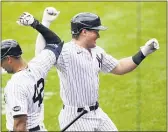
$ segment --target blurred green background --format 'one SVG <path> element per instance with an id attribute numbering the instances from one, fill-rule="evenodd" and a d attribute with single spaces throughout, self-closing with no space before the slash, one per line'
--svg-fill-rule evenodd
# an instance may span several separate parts
<path id="1" fill-rule="evenodd" d="M 38 33 L 34 30 L 28 27 L 22 27 L 16 24 L 16 20 L 21 14 L 21 13 L 26 11 L 34 15 L 37 19 L 41 20 L 45 8 L 51 5 L 61 12 L 57 20 L 52 23 L 50 27 L 53 30 L 66 42 L 71 41 L 70 26 L 70 19 L 76 14 L 80 12 L 90 12 L 98 14 L 101 18 L 102 24 L 108 27 L 108 30 L 100 33 L 101 37 L 97 42 L 97 44 L 106 50 L 110 54 L 118 59 L 133 55 L 138 51 L 140 46 L 144 45 L 147 40 L 151 38 L 157 38 L 160 44 L 160 49 L 145 59 L 136 70 L 128 74 L 121 76 L 106 74 L 100 74 L 100 87 L 99 92 L 100 96 L 99 98 L 100 106 L 109 116 L 115 124 L 119 131 L 166 131 L 166 2 L 2 2 L 2 39 L 12 38 L 18 40 L 24 52 L 23 56 L 27 62 L 34 56 L 35 44 L 36 37 Z M 45 94 L 45 98 L 49 98 L 44 101 L 45 105 L 45 118 L 44 122 L 46 127 L 49 131 L 59 131 L 58 114 L 62 107 L 62 102 L 59 95 L 59 80 L 57 74 L 56 69 L 52 68 L 48 75 L 45 90 L 46 93 L 51 93 L 49 97 Z M 11 76 L 3 73 L 2 78 L 2 87 L 3 89 Z M 2 113 L 2 131 L 6 131 L 5 120 L 5 115 Z M 4 109 L 4 104 L 3 104 L 2 109 Z"/>

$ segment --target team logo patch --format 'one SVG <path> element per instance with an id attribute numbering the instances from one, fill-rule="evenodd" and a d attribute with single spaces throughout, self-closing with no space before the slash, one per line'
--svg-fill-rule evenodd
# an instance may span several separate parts
<path id="1" fill-rule="evenodd" d="M 21 107 L 19 106 L 15 106 L 14 108 L 13 106 L 13 111 L 15 111 L 16 112 L 21 110 Z"/>

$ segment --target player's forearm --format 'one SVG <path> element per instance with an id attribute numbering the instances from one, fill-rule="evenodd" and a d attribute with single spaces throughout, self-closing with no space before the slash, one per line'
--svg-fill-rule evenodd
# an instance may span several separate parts
<path id="1" fill-rule="evenodd" d="M 118 65 L 112 72 L 112 73 L 120 75 L 133 71 L 145 58 L 147 56 L 144 56 L 141 50 L 139 51 L 134 55 L 130 57 L 124 58 L 120 60 L 119 59 L 119 63 Z"/>
<path id="2" fill-rule="evenodd" d="M 61 43 L 61 39 L 52 31 L 40 23 L 39 21 L 35 20 L 32 25 L 32 27 L 36 29 L 36 30 L 42 34 L 46 42 L 46 46 L 48 44 L 57 44 Z"/>
<path id="3" fill-rule="evenodd" d="M 128 58 L 124 58 L 120 60 L 119 61 L 119 65 L 118 63 L 117 67 L 111 72 L 118 75 L 122 75 L 130 72 L 134 70 L 137 66 L 132 59 L 132 57 L 126 57 Z"/>
<path id="4" fill-rule="evenodd" d="M 25 131 L 23 132 L 28 131 L 26 128 L 26 126 L 20 125 L 16 126 L 14 126 L 13 131 L 16 132 L 22 132 Z"/>
<path id="5" fill-rule="evenodd" d="M 17 132 L 23 131 L 27 131 L 26 127 L 27 117 L 26 115 L 22 115 L 14 118 L 14 123 L 13 130 Z"/>
<path id="6" fill-rule="evenodd" d="M 44 49 L 46 45 L 46 41 L 45 40 L 41 34 L 42 33 L 39 33 L 36 40 L 35 51 L 35 55 L 37 55 Z M 50 22 L 42 21 L 42 23 L 45 27 L 49 28 L 50 26 Z"/>
<path id="7" fill-rule="evenodd" d="M 35 56 L 36 56 L 45 48 L 46 44 L 45 40 L 41 34 L 39 33 L 36 40 L 35 49 Z"/>

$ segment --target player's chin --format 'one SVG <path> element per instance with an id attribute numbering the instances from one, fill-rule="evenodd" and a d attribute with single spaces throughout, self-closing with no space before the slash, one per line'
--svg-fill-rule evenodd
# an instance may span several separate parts
<path id="1" fill-rule="evenodd" d="M 14 72 L 12 71 L 7 71 L 8 74 L 14 74 Z"/>
<path id="2" fill-rule="evenodd" d="M 96 46 L 97 45 L 94 45 L 90 46 L 90 48 L 95 48 Z"/>
<path id="3" fill-rule="evenodd" d="M 12 70 L 5 69 L 5 71 L 9 74 L 14 74 L 14 71 Z"/>
<path id="4" fill-rule="evenodd" d="M 96 43 L 92 43 L 94 44 L 90 45 L 90 48 L 95 48 L 96 47 Z"/>

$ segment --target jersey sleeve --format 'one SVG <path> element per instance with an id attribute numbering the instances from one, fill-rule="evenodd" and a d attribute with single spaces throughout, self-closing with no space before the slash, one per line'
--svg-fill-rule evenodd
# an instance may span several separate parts
<path id="1" fill-rule="evenodd" d="M 112 71 L 118 64 L 119 63 L 117 59 L 116 59 L 112 56 L 108 54 L 104 51 L 105 50 L 98 46 L 96 47 L 97 49 L 97 51 L 99 55 L 97 57 L 98 61 L 101 63 L 101 67 L 100 70 L 105 73 L 108 73 Z"/>
<path id="2" fill-rule="evenodd" d="M 119 63 L 117 59 L 116 59 L 112 56 L 104 52 L 105 53 L 102 53 L 103 58 L 102 56 L 103 59 L 102 60 L 102 64 L 101 71 L 105 73 L 108 73 L 112 71 L 118 64 Z"/>
<path id="3" fill-rule="evenodd" d="M 43 49 L 45 50 L 42 50 L 40 54 L 39 54 L 30 61 L 28 65 L 30 68 L 30 69 L 34 70 L 34 72 L 37 76 L 39 75 L 40 77 L 44 77 L 44 79 L 50 69 L 56 62 L 56 57 L 53 51 L 47 49 Z"/>
<path id="4" fill-rule="evenodd" d="M 7 98 L 8 107 L 9 105 L 10 107 L 11 110 L 10 110 L 13 117 L 17 116 L 18 115 L 23 115 L 23 114 L 27 115 L 28 104 L 27 93 L 25 90 L 25 88 L 23 88 L 24 86 L 19 85 L 15 83 L 14 82 L 11 86 L 10 84 L 10 91 L 8 91 Z"/>

